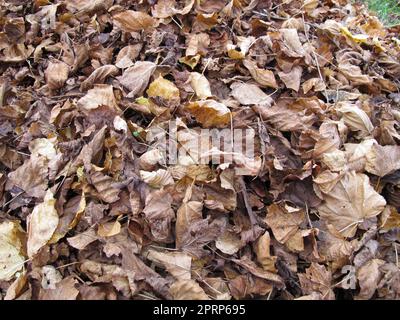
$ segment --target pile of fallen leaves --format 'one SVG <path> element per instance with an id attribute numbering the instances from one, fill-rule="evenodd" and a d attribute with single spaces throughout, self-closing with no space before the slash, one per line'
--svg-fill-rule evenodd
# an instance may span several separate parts
<path id="1" fill-rule="evenodd" d="M 3 0 L 0 7 L 0 299 L 400 299 L 399 245 L 400 241 L 400 93 L 400 49 L 399 28 L 387 29 L 361 5 L 342 0 L 147 0 L 135 1 L 115 0 Z M 247 129 L 256 141 L 255 158 L 251 160 L 236 152 L 231 164 L 198 164 L 190 161 L 190 154 L 169 166 L 157 148 L 157 136 L 150 134 L 155 127 L 167 130 L 170 120 L 178 121 L 178 146 L 182 148 L 192 139 L 197 139 L 201 128 Z M 212 154 L 224 153 L 212 148 Z"/>

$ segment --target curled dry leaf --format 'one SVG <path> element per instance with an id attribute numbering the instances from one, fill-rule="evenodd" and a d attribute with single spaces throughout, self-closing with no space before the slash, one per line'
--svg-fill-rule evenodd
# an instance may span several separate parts
<path id="1" fill-rule="evenodd" d="M 158 149 L 153 149 L 144 153 L 140 158 L 140 166 L 143 170 L 150 171 L 155 168 L 156 165 L 164 161 L 164 156 L 160 150 Z"/>
<path id="2" fill-rule="evenodd" d="M 187 234 L 189 233 L 190 225 L 201 220 L 202 219 L 202 215 L 203 203 L 196 201 L 190 201 L 183 203 L 181 207 L 177 210 L 176 224 L 176 244 L 179 249 L 184 243 L 186 237 L 187 239 Z"/>
<path id="3" fill-rule="evenodd" d="M 338 111 L 343 115 L 342 118 L 344 122 L 351 130 L 355 131 L 359 131 L 365 136 L 370 135 L 373 129 L 373 126 L 370 119 L 366 113 L 355 105 L 350 104 L 346 103 L 341 103 L 338 107 Z"/>
<path id="4" fill-rule="evenodd" d="M 110 176 L 102 174 L 101 172 L 95 172 L 90 176 L 90 180 L 93 185 L 98 193 L 99 197 L 104 201 L 108 203 L 112 203 L 118 200 L 119 198 L 120 189 L 118 185 Z"/>
<path id="5" fill-rule="evenodd" d="M 191 85 L 195 92 L 198 98 L 203 99 L 205 99 L 212 96 L 210 85 L 206 77 L 203 75 L 197 72 L 192 72 L 190 75 L 190 81 Z"/>
<path id="6" fill-rule="evenodd" d="M 326 89 L 326 85 L 325 84 L 321 79 L 322 78 L 311 78 L 303 83 L 302 86 L 302 87 L 304 94 L 306 94 L 311 90 L 313 89 L 316 92 L 322 91 Z"/>
<path id="7" fill-rule="evenodd" d="M 253 107 L 261 116 L 263 120 L 273 124 L 273 126 L 279 130 L 284 131 L 293 131 L 305 129 L 315 121 L 316 119 L 314 115 L 308 115 L 304 112 L 294 110 L 284 107 L 278 105 L 274 105 L 268 108 L 268 107 L 261 105 L 257 105 Z"/>
<path id="8" fill-rule="evenodd" d="M 276 272 L 275 263 L 277 259 L 277 257 L 271 256 L 270 247 L 271 243 L 271 239 L 268 231 L 267 231 L 261 236 L 260 236 L 255 245 L 255 252 L 257 256 L 257 261 L 260 263 L 264 270 L 272 272 Z"/>
<path id="9" fill-rule="evenodd" d="M 7 292 L 5 296 L 4 295 L 4 300 L 13 300 L 19 297 L 26 287 L 28 278 L 27 273 L 28 272 L 25 272 L 18 276 L 18 277 L 10 286 L 7 290 Z"/>
<path id="10" fill-rule="evenodd" d="M 330 122 L 326 122 L 321 124 L 319 131 L 320 136 L 315 144 L 313 153 L 314 157 L 318 158 L 322 155 L 329 152 L 336 151 L 340 146 L 341 141 L 337 127 L 336 123 Z"/>
<path id="11" fill-rule="evenodd" d="M 207 49 L 210 44 L 210 36 L 206 33 L 198 33 L 196 34 L 192 34 L 188 35 L 188 38 L 186 52 L 186 56 L 196 56 L 197 54 L 201 55 L 205 55 L 207 53 Z"/>

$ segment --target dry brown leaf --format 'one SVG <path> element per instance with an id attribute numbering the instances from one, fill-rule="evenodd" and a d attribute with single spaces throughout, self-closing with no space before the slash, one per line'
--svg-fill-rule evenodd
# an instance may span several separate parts
<path id="1" fill-rule="evenodd" d="M 17 298 L 23 291 L 26 286 L 28 278 L 27 272 L 25 272 L 18 276 L 18 277 L 10 286 L 7 290 L 5 297 L 4 295 L 4 300 L 13 300 Z"/>
<path id="2" fill-rule="evenodd" d="M 210 85 L 206 77 L 203 75 L 197 72 L 191 72 L 189 78 L 190 78 L 190 82 L 193 89 L 199 99 L 205 99 L 212 96 Z"/>
<path id="3" fill-rule="evenodd" d="M 120 233 L 121 231 L 121 225 L 118 220 L 113 221 L 115 222 L 111 222 L 103 223 L 98 225 L 97 235 L 101 237 L 111 237 L 116 235 Z"/>
<path id="4" fill-rule="evenodd" d="M 69 66 L 65 63 L 61 61 L 53 60 L 55 61 L 50 61 L 46 70 L 45 71 L 45 76 L 46 82 L 48 85 L 50 89 L 59 89 L 63 87 L 65 83 L 68 78 L 69 70 L 70 70 Z"/>
<path id="5" fill-rule="evenodd" d="M 357 277 L 359 281 L 360 289 L 360 293 L 354 298 L 357 300 L 366 300 L 371 299 L 377 289 L 379 282 L 383 276 L 381 270 L 380 272 L 380 267 L 385 264 L 385 261 L 380 259 L 372 259 L 362 266 L 361 268 L 357 270 Z"/>
<path id="6" fill-rule="evenodd" d="M 278 30 L 282 33 L 284 46 L 285 47 L 281 48 L 284 53 L 290 57 L 304 57 L 305 55 L 305 51 L 300 41 L 298 33 L 296 29 L 291 29 L 286 28 Z"/>
<path id="7" fill-rule="evenodd" d="M 381 226 L 381 230 L 385 231 L 389 231 L 390 229 L 399 228 L 400 228 L 400 215 L 395 207 L 391 206 L 387 205 L 389 206 L 386 206 L 380 218 Z"/>
<path id="8" fill-rule="evenodd" d="M 368 75 L 362 74 L 360 67 L 356 66 L 357 65 L 352 65 L 348 63 L 344 63 L 346 64 L 339 64 L 339 69 L 342 74 L 355 85 L 367 85 L 372 83 L 372 80 Z"/>
<path id="9" fill-rule="evenodd" d="M 192 8 L 194 4 L 195 0 L 185 0 L 182 8 L 180 9 L 177 8 L 177 4 L 175 0 L 161 0 L 156 2 L 156 3 L 152 8 L 152 16 L 156 18 L 168 18 L 178 14 L 181 15 L 185 15 L 189 13 Z"/>
<path id="10" fill-rule="evenodd" d="M 255 296 L 267 296 L 272 291 L 274 286 L 266 280 L 253 276 L 249 274 L 243 275 L 238 275 L 233 278 L 229 280 L 229 288 L 232 295 L 235 299 L 248 299 L 249 297 L 253 298 Z"/>
<path id="11" fill-rule="evenodd" d="M 169 171 L 167 170 L 161 169 L 156 170 L 158 171 L 147 172 L 149 171 L 140 170 L 140 176 L 143 181 L 153 188 L 161 188 L 165 186 L 174 184 L 174 181 Z"/>
<path id="12" fill-rule="evenodd" d="M 25 241 L 25 235 L 19 223 L 20 222 L 7 220 L 0 224 L 0 281 L 7 281 L 11 280 L 14 276 L 16 272 L 20 271 L 24 267 L 25 257 L 24 249 Z"/>
<path id="13" fill-rule="evenodd" d="M 165 79 L 161 76 L 160 76 L 152 82 L 146 92 L 149 97 L 160 97 L 168 101 L 179 101 L 180 97 L 179 89 L 178 89 L 174 83 L 166 79 Z"/>
<path id="14" fill-rule="evenodd" d="M 104 65 L 94 70 L 91 74 L 86 80 L 81 83 L 80 89 L 81 91 L 85 91 L 92 88 L 94 84 L 100 84 L 104 82 L 107 77 L 111 76 L 115 76 L 118 72 L 118 68 L 113 65 Z"/>
<path id="15" fill-rule="evenodd" d="M 243 241 L 241 239 L 237 234 L 227 230 L 223 234 L 219 236 L 215 242 L 215 244 L 216 248 L 220 250 L 222 252 L 229 255 L 232 255 L 238 252 L 244 245 Z"/>
<path id="16" fill-rule="evenodd" d="M 143 30 L 147 30 L 155 28 L 158 24 L 156 20 L 146 13 L 139 11 L 127 10 L 113 15 L 113 21 L 116 26 L 125 32 L 138 32 Z"/>
<path id="17" fill-rule="evenodd" d="M 330 225 L 329 224 L 325 230 L 321 230 L 318 234 L 318 240 L 319 238 L 318 246 L 320 253 L 325 257 L 327 261 L 333 261 L 333 267 L 341 267 L 348 262 L 348 258 L 355 249 L 356 241 L 351 242 L 346 240 L 343 236 Z"/>
<path id="18" fill-rule="evenodd" d="M 171 240 L 171 223 L 173 218 L 175 218 L 175 213 L 171 207 L 172 199 L 171 195 L 165 190 L 156 190 L 158 191 L 153 191 L 146 197 L 145 206 L 143 212 L 146 218 L 150 225 L 151 233 L 157 241 L 169 243 Z"/>
<path id="19" fill-rule="evenodd" d="M 312 114 L 308 115 L 303 111 L 292 110 L 288 108 L 277 105 L 273 105 L 272 107 L 268 107 L 261 105 L 256 105 L 252 108 L 259 113 L 264 121 L 271 123 L 277 129 L 283 131 L 289 131 L 304 130 L 313 123 L 316 119 L 315 115 Z"/>
<path id="20" fill-rule="evenodd" d="M 336 186 L 337 182 L 341 179 L 342 176 L 343 175 L 337 172 L 333 172 L 329 170 L 324 170 L 326 171 L 321 172 L 318 176 L 313 179 L 314 185 L 314 189 L 316 189 L 323 192 L 324 193 L 328 193 Z"/>
<path id="21" fill-rule="evenodd" d="M 368 115 L 361 109 L 354 105 L 347 103 L 338 103 L 338 110 L 343 116 L 342 118 L 344 122 L 351 130 L 356 131 L 360 131 L 364 137 L 370 134 L 374 128 Z"/>
<path id="22" fill-rule="evenodd" d="M 345 174 L 342 178 L 329 193 L 324 195 L 324 203 L 318 207 L 320 216 L 331 224 L 345 237 L 352 237 L 356 232 L 358 225 L 366 219 L 374 217 L 383 211 L 386 204 L 385 199 L 375 191 L 370 184 L 368 176 L 353 171 Z"/>
<path id="23" fill-rule="evenodd" d="M 293 210 L 293 212 L 289 212 L 284 208 L 276 204 L 271 204 L 267 209 L 267 216 L 265 217 L 265 221 L 270 227 L 276 240 L 277 240 L 281 243 L 284 243 L 294 236 L 299 228 L 300 224 L 305 220 L 305 213 L 301 210 Z"/>
<path id="24" fill-rule="evenodd" d="M 117 56 L 116 59 L 115 66 L 122 69 L 128 68 L 134 65 L 133 60 L 137 58 L 140 52 L 143 47 L 143 43 L 137 43 L 137 44 L 125 46 L 119 51 Z"/>
<path id="25" fill-rule="evenodd" d="M 306 269 L 306 273 L 304 274 L 300 273 L 298 274 L 303 293 L 307 294 L 311 294 L 314 292 L 321 293 L 321 300 L 331 300 L 335 297 L 334 293 L 331 288 L 332 276 L 330 271 L 326 269 L 323 265 L 313 262 L 310 267 Z"/>
<path id="26" fill-rule="evenodd" d="M 231 90 L 232 88 L 231 94 L 240 104 L 249 105 L 255 105 L 260 104 L 270 106 L 273 102 L 272 98 L 262 91 L 257 85 L 251 84 L 235 82 L 231 86 Z"/>
<path id="27" fill-rule="evenodd" d="M 271 255 L 270 249 L 271 241 L 270 236 L 268 231 L 267 231 L 261 236 L 260 236 L 255 245 L 255 252 L 257 256 L 257 261 L 260 263 L 264 270 L 276 273 L 277 271 L 275 267 L 275 263 L 277 259 L 277 257 Z"/>
<path id="28" fill-rule="evenodd" d="M 13 172 L 9 173 L 8 177 L 12 183 L 20 188 L 26 192 L 30 196 L 39 198 L 43 198 L 46 192 L 47 186 L 47 162 L 45 157 L 32 155 L 29 160 L 25 161 L 23 165 L 19 167 Z"/>
<path id="29" fill-rule="evenodd" d="M 117 182 L 114 181 L 110 176 L 102 174 L 101 172 L 95 172 L 90 176 L 90 180 L 93 185 L 98 193 L 99 198 L 108 203 L 113 203 L 119 199 L 120 187 Z"/>
<path id="30" fill-rule="evenodd" d="M 110 0 L 37 0 L 25 7 L 22 0 L 10 0 L 0 4 L 0 138 L 0 298 L 20 300 L 37 299 L 125 300 L 150 299 L 259 299 L 263 300 L 400 299 L 400 270 L 397 264 L 400 218 L 400 92 L 400 40 L 397 26 L 386 27 L 362 5 L 344 0 L 311 0 L 289 1 L 231 0 L 227 1 L 165 0 L 118 1 Z"/>
<path id="31" fill-rule="evenodd" d="M 159 264 L 163 265 L 170 274 L 174 276 L 178 280 L 186 280 L 191 279 L 191 266 L 192 258 L 188 254 L 179 252 L 161 252 L 153 250 L 149 250 L 146 256 L 148 259 Z"/>
<path id="32" fill-rule="evenodd" d="M 210 300 L 210 299 L 204 291 L 195 280 L 178 280 L 172 284 L 170 288 L 170 292 L 175 300 Z"/>
<path id="33" fill-rule="evenodd" d="M 301 66 L 295 66 L 291 71 L 287 73 L 282 71 L 278 72 L 278 74 L 280 78 L 284 83 L 287 88 L 292 89 L 297 92 L 299 91 L 303 70 Z"/>
<path id="34" fill-rule="evenodd" d="M 375 142 L 366 154 L 366 161 L 365 170 L 370 173 L 374 174 L 380 177 L 383 177 L 399 169 L 400 169 L 400 146 L 382 146 Z"/>
<path id="35" fill-rule="evenodd" d="M 186 56 L 196 56 L 197 54 L 201 55 L 205 55 L 207 51 L 207 49 L 210 44 L 210 36 L 206 33 L 200 33 L 196 34 L 189 34 L 188 37 L 186 52 Z"/>
<path id="36" fill-rule="evenodd" d="M 324 90 L 326 89 L 326 85 L 325 84 L 321 79 L 322 78 L 311 78 L 303 83 L 302 86 L 302 87 L 304 94 L 306 94 L 311 90 L 313 89 L 315 92 L 319 92 Z"/>
<path id="37" fill-rule="evenodd" d="M 239 260 L 240 259 L 232 259 L 233 263 L 234 262 L 249 272 L 257 277 L 270 281 L 274 284 L 279 288 L 283 288 L 285 285 L 283 279 L 278 275 L 274 273 L 270 272 L 258 267 L 256 264 L 247 257 L 243 257 Z"/>
<path id="38" fill-rule="evenodd" d="M 156 166 L 157 164 L 162 163 L 164 159 L 164 155 L 162 153 L 159 149 L 153 149 L 144 153 L 140 158 L 140 165 L 141 169 L 148 171 L 149 171 L 153 170 Z"/>
<path id="39" fill-rule="evenodd" d="M 244 59 L 243 64 L 249 71 L 254 80 L 259 84 L 264 87 L 270 87 L 275 89 L 279 87 L 278 86 L 273 72 L 269 70 L 258 68 L 255 62 L 249 60 L 245 60 Z"/>
<path id="40" fill-rule="evenodd" d="M 134 65 L 124 71 L 124 73 L 118 79 L 122 85 L 130 91 L 128 96 L 131 97 L 142 94 L 148 85 L 150 78 L 155 70 L 157 65 L 152 62 L 146 61 L 137 61 Z"/>
<path id="41" fill-rule="evenodd" d="M 189 201 L 182 204 L 181 207 L 177 210 L 176 225 L 176 245 L 179 249 L 184 243 L 184 240 L 187 233 L 190 225 L 202 219 L 202 215 L 203 203 L 196 201 Z"/>
<path id="42" fill-rule="evenodd" d="M 313 154 L 314 157 L 318 158 L 324 154 L 337 150 L 340 147 L 341 141 L 337 127 L 336 123 L 330 122 L 325 122 L 320 125 L 319 132 L 320 136 L 318 140 L 315 144 Z"/>
<path id="43" fill-rule="evenodd" d="M 77 225 L 85 211 L 86 207 L 86 200 L 84 192 L 78 201 L 71 201 L 67 203 L 78 204 L 73 207 L 71 214 L 67 214 L 69 207 L 66 207 L 64 213 L 59 222 L 57 228 L 53 234 L 53 235 L 49 242 L 50 244 L 59 242 L 58 241 L 62 238 L 72 229 Z"/>
<path id="44" fill-rule="evenodd" d="M 58 283 L 57 284 L 55 289 L 49 289 L 41 290 L 40 292 L 39 299 L 42 300 L 76 300 L 77 296 L 78 296 L 79 292 L 75 287 L 75 285 L 79 282 L 76 280 L 71 276 L 66 278 L 65 278 Z"/>
<path id="45" fill-rule="evenodd" d="M 85 249 L 89 244 L 99 239 L 94 228 L 89 228 L 89 229 L 72 237 L 68 238 L 67 239 L 68 243 L 74 248 L 81 250 Z"/>
<path id="46" fill-rule="evenodd" d="M 97 108 L 101 106 L 106 106 L 110 108 L 115 110 L 119 110 L 117 104 L 114 94 L 112 85 L 98 84 L 93 86 L 95 87 L 89 90 L 85 96 L 79 99 L 77 103 L 78 107 L 85 111 L 89 111 Z"/>
<path id="47" fill-rule="evenodd" d="M 31 214 L 28 218 L 28 229 L 27 252 L 29 258 L 32 258 L 43 246 L 47 244 L 52 237 L 58 225 L 59 218 L 55 205 L 56 200 L 54 199 L 53 194 L 50 190 L 47 190 L 45 197 L 43 202 L 35 206 Z"/>
<path id="48" fill-rule="evenodd" d="M 185 108 L 188 111 L 194 116 L 199 123 L 201 123 L 204 128 L 216 127 L 219 128 L 227 126 L 231 119 L 231 113 L 229 109 L 223 104 L 214 100 L 205 100 L 203 101 L 199 101 L 188 104 Z"/>
<path id="49" fill-rule="evenodd" d="M 230 291 L 227 284 L 224 279 L 218 278 L 206 278 L 204 280 L 207 285 L 203 288 L 208 296 L 215 300 L 231 300 L 231 296 Z"/>

